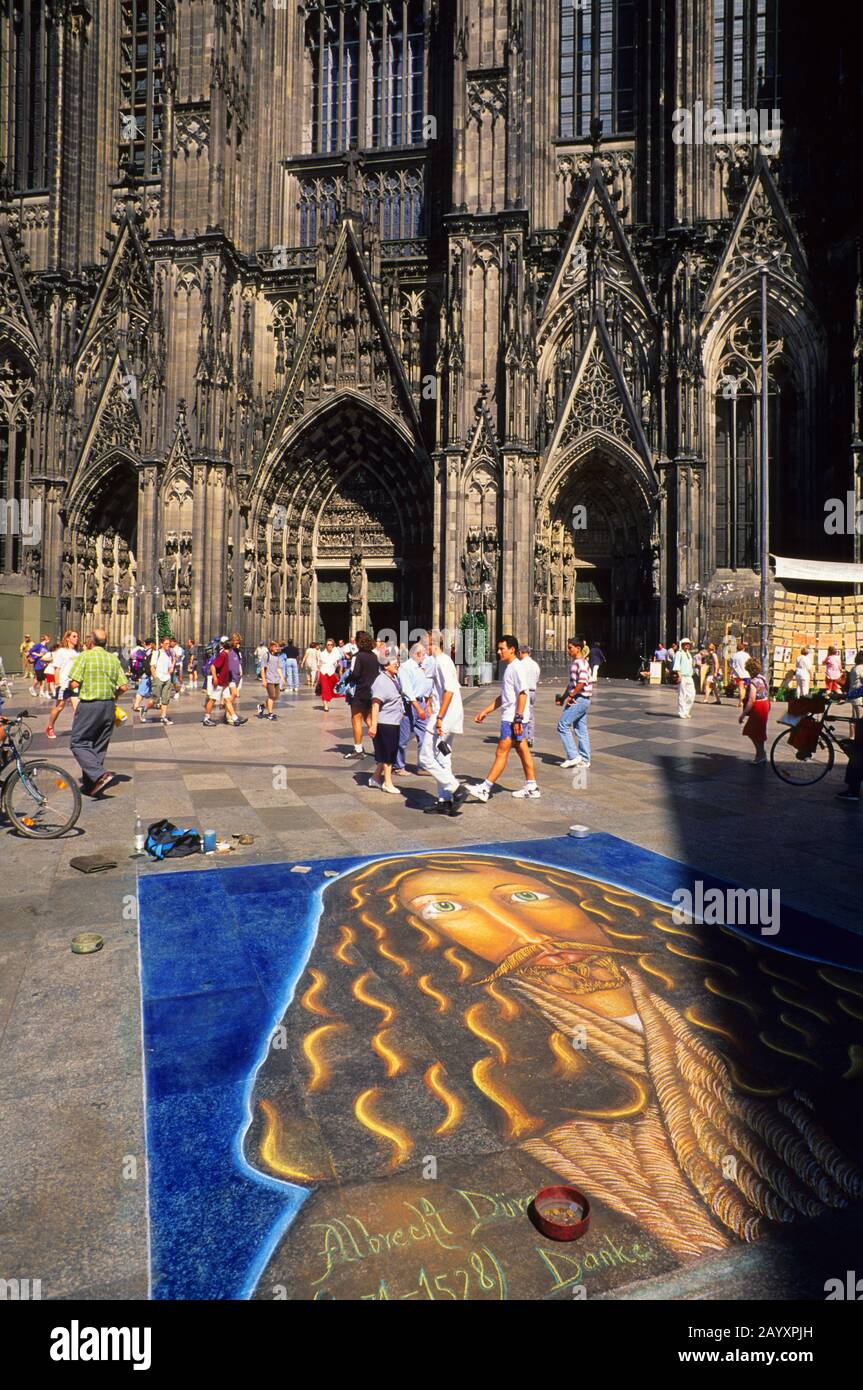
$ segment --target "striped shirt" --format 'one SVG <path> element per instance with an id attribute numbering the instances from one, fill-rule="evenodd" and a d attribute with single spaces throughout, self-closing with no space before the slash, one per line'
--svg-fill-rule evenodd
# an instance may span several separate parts
<path id="1" fill-rule="evenodd" d="M 116 654 L 108 652 L 105 648 L 95 647 L 78 655 L 67 675 L 70 683 L 79 682 L 78 696 L 82 701 L 113 700 L 118 689 L 126 684 L 126 679 Z"/>
<path id="2" fill-rule="evenodd" d="M 569 689 L 570 694 L 578 685 L 582 684 L 581 698 L 591 699 L 593 687 L 592 672 L 589 662 L 583 657 L 573 659 L 571 666 Z"/>

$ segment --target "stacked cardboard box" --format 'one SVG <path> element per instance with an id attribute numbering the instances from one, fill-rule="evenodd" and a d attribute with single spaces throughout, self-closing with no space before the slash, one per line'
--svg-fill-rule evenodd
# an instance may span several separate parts
<path id="1" fill-rule="evenodd" d="M 857 651 L 863 647 L 863 596 L 822 597 L 797 594 L 777 586 L 775 593 L 771 648 L 774 684 L 779 685 L 793 676 L 797 658 L 803 646 L 810 647 L 813 660 L 813 684 L 822 685 L 824 681 L 824 662 L 829 646 L 836 645 L 844 665 L 850 664 Z"/>

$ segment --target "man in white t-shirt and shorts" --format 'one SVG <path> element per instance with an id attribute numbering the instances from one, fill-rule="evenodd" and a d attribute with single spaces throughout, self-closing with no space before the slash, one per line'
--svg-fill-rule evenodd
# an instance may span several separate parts
<path id="1" fill-rule="evenodd" d="M 534 763 L 525 733 L 526 711 L 529 715 L 529 679 L 518 657 L 519 644 L 513 635 L 504 635 L 497 644 L 498 657 L 505 667 L 501 687 L 501 692 L 494 702 L 475 716 L 475 722 L 481 725 L 492 712 L 499 708 L 501 712 L 501 732 L 494 763 L 485 781 L 477 786 L 468 787 L 469 794 L 486 803 L 499 778 L 506 767 L 511 750 L 515 747 L 525 773 L 525 786 L 511 793 L 517 799 L 540 799 L 541 793 L 536 781 Z"/>
<path id="2" fill-rule="evenodd" d="M 420 751 L 420 765 L 436 779 L 439 800 L 424 809 L 424 814 L 441 814 L 456 816 L 460 805 L 467 800 L 468 792 L 455 775 L 452 766 L 452 748 L 454 737 L 463 733 L 463 707 L 457 671 L 452 659 L 444 649 L 442 633 L 431 632 L 429 642 L 429 649 L 434 665 L 431 675 L 432 689 L 429 698 L 431 713 L 426 725 Z"/>
<path id="3" fill-rule="evenodd" d="M 742 708 L 744 700 L 748 675 L 746 665 L 750 658 L 750 653 L 745 642 L 740 642 L 736 651 L 732 654 L 730 663 L 733 678 L 737 686 L 738 694 L 738 707 Z"/>
<path id="4" fill-rule="evenodd" d="M 174 667 L 174 658 L 172 648 L 173 638 L 165 637 L 161 640 L 159 649 L 153 652 L 151 663 L 154 703 L 160 708 L 160 723 L 164 725 L 174 723 L 168 716 L 168 705 L 173 693 L 172 678 Z"/>

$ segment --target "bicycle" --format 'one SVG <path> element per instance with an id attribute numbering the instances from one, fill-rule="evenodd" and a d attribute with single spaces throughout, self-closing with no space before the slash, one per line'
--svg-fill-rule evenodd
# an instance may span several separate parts
<path id="1" fill-rule="evenodd" d="M 0 719 L 0 731 L 6 734 L 0 744 L 0 778 L 6 777 L 2 787 L 2 810 L 14 828 L 27 838 L 56 839 L 69 831 L 77 823 L 81 809 L 81 796 L 79 788 L 66 771 L 41 759 L 24 762 L 19 742 L 24 728 L 23 720 L 35 717 L 24 711 L 14 719 Z"/>
<path id="2" fill-rule="evenodd" d="M 844 697 L 812 696 L 799 699 L 791 699 L 785 721 L 793 719 L 795 723 L 778 735 L 771 748 L 770 760 L 773 770 L 780 779 L 791 785 L 814 785 L 827 776 L 834 766 L 840 739 L 832 723 L 828 722 L 830 704 L 839 702 Z"/>

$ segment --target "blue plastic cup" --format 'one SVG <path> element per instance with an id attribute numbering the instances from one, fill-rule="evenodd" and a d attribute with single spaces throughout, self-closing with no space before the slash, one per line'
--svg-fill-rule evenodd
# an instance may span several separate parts
<path id="1" fill-rule="evenodd" d="M 203 834 L 203 852 L 206 854 L 214 853 L 216 851 L 217 839 L 217 834 L 216 830 L 205 830 Z"/>

